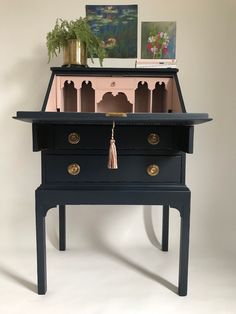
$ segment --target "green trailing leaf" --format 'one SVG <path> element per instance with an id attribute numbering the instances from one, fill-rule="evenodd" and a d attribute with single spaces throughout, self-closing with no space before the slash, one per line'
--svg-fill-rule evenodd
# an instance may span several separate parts
<path id="1" fill-rule="evenodd" d="M 49 61 L 60 52 L 62 48 L 66 46 L 69 39 L 76 39 L 82 42 L 86 45 L 87 52 L 87 56 L 91 58 L 92 62 L 94 57 L 97 56 L 99 59 L 101 67 L 103 60 L 105 57 L 105 50 L 100 39 L 98 39 L 92 31 L 90 27 L 87 22 L 87 18 L 83 18 L 79 17 L 81 18 L 75 20 L 69 21 L 61 19 L 57 19 L 54 27 L 52 31 L 48 33 L 46 38 L 47 42 L 47 45 Z"/>

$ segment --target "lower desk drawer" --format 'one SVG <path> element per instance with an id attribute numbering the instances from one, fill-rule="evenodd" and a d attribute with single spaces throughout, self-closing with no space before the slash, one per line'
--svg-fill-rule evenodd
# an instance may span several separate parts
<path id="1" fill-rule="evenodd" d="M 70 184 L 82 182 L 122 182 L 167 183 L 181 183 L 181 171 L 182 169 L 181 156 L 170 156 L 124 155 L 118 156 L 118 169 L 107 169 L 107 155 L 54 155 L 46 154 L 43 159 L 43 183 L 47 184 L 60 183 L 70 183 Z M 79 174 L 69 174 L 69 166 L 74 164 L 78 165 L 78 167 L 71 170 L 78 170 Z M 155 167 L 149 167 L 153 165 Z"/>

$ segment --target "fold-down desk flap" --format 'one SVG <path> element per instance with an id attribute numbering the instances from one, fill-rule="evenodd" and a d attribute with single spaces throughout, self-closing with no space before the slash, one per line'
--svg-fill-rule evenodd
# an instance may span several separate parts
<path id="1" fill-rule="evenodd" d="M 41 111 L 37 112 L 33 111 L 18 111 L 14 118 L 20 120 L 27 122 L 34 123 L 69 124 L 111 124 L 114 120 L 117 124 L 128 125 L 185 125 L 189 126 L 206 122 L 212 120 L 207 113 L 128 113 L 123 115 L 117 114 L 117 116 L 114 114 L 110 115 L 110 116 L 105 113 L 101 113 L 61 112 L 45 112 Z"/>

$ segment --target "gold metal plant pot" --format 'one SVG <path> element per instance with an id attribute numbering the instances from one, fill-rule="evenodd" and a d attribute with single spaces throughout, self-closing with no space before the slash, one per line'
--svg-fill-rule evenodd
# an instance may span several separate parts
<path id="1" fill-rule="evenodd" d="M 64 56 L 63 65 L 72 65 L 87 66 L 87 59 L 86 46 L 83 42 L 73 39 L 72 40 L 68 40 L 68 42 L 67 46 L 64 47 Z"/>

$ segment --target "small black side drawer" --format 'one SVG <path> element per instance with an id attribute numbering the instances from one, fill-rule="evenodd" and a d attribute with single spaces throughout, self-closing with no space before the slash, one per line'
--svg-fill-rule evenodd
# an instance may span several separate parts
<path id="1" fill-rule="evenodd" d="M 99 126 L 95 125 L 68 125 L 66 126 L 54 126 L 53 138 L 54 148 L 57 149 L 98 149 L 107 149 L 109 145 L 109 141 L 111 136 L 111 132 L 112 126 L 102 125 Z M 173 127 L 169 126 L 168 127 L 162 126 L 127 126 L 117 125 L 115 128 L 115 136 L 116 144 L 118 149 L 173 149 Z M 70 134 L 76 134 L 80 137 L 78 143 L 72 145 L 69 141 Z"/>
<path id="2" fill-rule="evenodd" d="M 67 154 L 63 155 L 51 154 L 45 154 L 43 158 L 44 167 L 43 168 L 43 179 L 45 184 L 66 183 L 93 182 L 121 182 L 171 183 L 181 183 L 181 167 L 182 169 L 181 155 L 173 156 L 154 156 L 140 155 L 123 155 L 118 157 L 119 169 L 111 170 L 107 168 L 107 155 L 79 155 Z M 75 175 L 69 173 L 69 166 L 76 165 L 79 167 L 79 173 Z M 148 167 L 153 165 L 158 167 L 158 173 L 155 176 L 155 171 L 157 168 L 154 167 L 154 176 L 148 174 Z"/>

